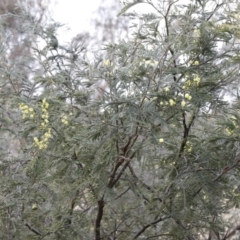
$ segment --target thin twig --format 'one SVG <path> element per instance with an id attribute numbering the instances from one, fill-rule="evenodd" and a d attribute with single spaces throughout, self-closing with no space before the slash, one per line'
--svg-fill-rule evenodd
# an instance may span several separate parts
<path id="1" fill-rule="evenodd" d="M 146 229 L 164 220 L 168 218 L 171 218 L 169 217 L 163 218 L 161 217 L 156 220 L 146 225 L 135 235 L 133 239 L 137 239 Z"/>
<path id="2" fill-rule="evenodd" d="M 32 227 L 30 224 L 26 223 L 25 222 L 25 226 L 31 231 L 37 235 L 42 236 L 41 232 Z"/>
<path id="3" fill-rule="evenodd" d="M 113 199 L 116 200 L 121 197 L 127 192 L 130 190 L 131 186 L 130 185 L 127 189 L 115 198 Z"/>

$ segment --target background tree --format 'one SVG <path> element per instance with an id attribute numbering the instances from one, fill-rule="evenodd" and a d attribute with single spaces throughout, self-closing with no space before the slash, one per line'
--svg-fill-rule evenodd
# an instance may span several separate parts
<path id="1" fill-rule="evenodd" d="M 135 31 L 128 41 L 124 40 L 110 43 L 101 51 L 90 53 L 86 47 L 76 47 L 51 44 L 51 35 L 57 31 L 58 24 L 43 25 L 32 18 L 28 19 L 29 26 L 38 26 L 38 35 L 46 45 L 33 46 L 32 56 L 39 71 L 32 71 L 32 75 L 27 84 L 20 86 L 19 92 L 10 94 L 4 98 L 11 99 L 11 107 L 18 108 L 14 116 L 18 123 L 13 135 L 23 140 L 17 155 L 9 157 L 2 148 L 2 207 L 2 239 L 9 239 L 148 239 L 224 239 L 237 238 L 239 228 L 238 219 L 226 217 L 226 213 L 239 207 L 239 106 L 238 93 L 235 88 L 238 84 L 239 71 L 238 46 L 239 27 L 238 2 L 232 3 L 228 1 L 192 1 L 184 5 L 176 1 L 160 1 L 156 3 L 146 0 L 125 3 L 119 15 L 131 16 L 134 20 Z M 148 4 L 154 9 L 153 13 L 145 14 L 130 12 L 137 4 Z M 99 81 L 106 81 L 106 88 L 99 87 Z M 231 105 L 225 97 L 230 95 L 234 98 Z M 0 131 L 12 130 L 7 123 Z"/>
<path id="2" fill-rule="evenodd" d="M 17 205 L 19 193 L 21 197 L 21 190 L 17 186 L 18 178 L 24 174 L 18 171 L 22 163 L 17 159 L 21 157 L 20 146 L 26 141 L 19 134 L 22 128 L 19 118 L 19 112 L 14 99 L 15 98 L 26 94 L 26 90 L 30 94 L 29 84 L 32 80 L 32 73 L 35 60 L 31 51 L 33 44 L 38 37 L 35 33 L 40 23 L 44 22 L 47 18 L 46 9 L 43 5 L 41 0 L 37 1 L 26 0 L 21 2 L 22 7 L 16 5 L 17 1 L 14 0 L 0 1 L 1 26 L 0 29 L 1 34 L 0 75 L 0 93 L 1 97 L 0 102 L 0 125 L 1 131 L 0 146 L 0 154 L 1 158 L 0 163 L 2 183 L 1 186 L 1 219 L 0 224 L 1 228 L 0 239 L 13 239 L 22 234 L 22 229 L 16 221 L 21 219 L 19 207 Z M 34 19 L 35 25 L 30 27 L 31 19 Z M 31 14 L 27 13 L 27 9 L 31 9 Z M 21 221 L 20 226 L 25 225 Z"/>
<path id="3" fill-rule="evenodd" d="M 119 1 L 103 0 L 99 3 L 99 7 L 95 10 L 90 18 L 89 27 L 89 31 L 83 31 L 78 34 L 73 40 L 75 42 L 85 42 L 89 49 L 94 49 L 95 51 L 102 48 L 104 44 L 109 44 L 107 43 L 119 41 L 119 39 L 128 39 L 129 33 L 129 19 L 123 16 L 119 17 L 117 15 L 120 10 L 121 10 L 121 6 Z"/>

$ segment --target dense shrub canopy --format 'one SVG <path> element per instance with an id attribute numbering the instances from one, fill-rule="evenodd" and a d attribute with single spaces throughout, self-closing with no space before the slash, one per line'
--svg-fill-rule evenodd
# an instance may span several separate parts
<path id="1" fill-rule="evenodd" d="M 21 12 L 15 15 L 24 26 L 22 36 L 30 36 L 37 41 L 30 45 L 30 54 L 14 59 L 7 58 L 9 52 L 8 35 L 3 23 L 1 30 L 0 79 L 1 103 L 1 146 L 0 150 L 1 194 L 1 208 L 0 239 L 112 239 L 189 239 L 238 239 L 239 221 L 234 213 L 238 211 L 240 198 L 239 153 L 240 127 L 240 113 L 238 89 L 239 73 L 239 47 L 240 27 L 239 2 L 224 0 L 179 2 L 170 0 L 143 0 L 134 2 L 125 2 L 119 14 L 132 20 L 132 34 L 128 41 L 122 39 L 103 46 L 100 52 L 92 52 L 81 42 L 62 46 L 55 35 L 60 24 L 41 22 Z M 133 10 L 139 5 L 148 5 L 154 10 L 144 15 Z"/>

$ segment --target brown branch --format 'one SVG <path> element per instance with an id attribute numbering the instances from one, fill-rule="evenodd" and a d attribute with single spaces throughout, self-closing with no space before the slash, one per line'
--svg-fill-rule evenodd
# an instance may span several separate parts
<path id="1" fill-rule="evenodd" d="M 138 130 L 138 126 L 136 129 L 136 134 L 133 136 L 134 138 L 129 147 L 129 149 L 131 149 L 135 143 L 138 138 L 138 133 L 137 135 Z"/>
<path id="2" fill-rule="evenodd" d="M 128 166 L 131 160 L 130 158 L 126 158 L 122 156 L 120 157 L 122 158 L 126 161 L 124 165 L 117 176 L 116 177 L 116 178 L 109 182 L 108 185 L 109 188 L 113 188 L 113 187 L 119 180 L 124 172 Z"/>
<path id="3" fill-rule="evenodd" d="M 31 231 L 37 235 L 42 236 L 42 234 L 40 233 L 41 232 L 37 230 L 30 225 L 31 224 L 25 223 L 25 226 Z"/>
<path id="4" fill-rule="evenodd" d="M 180 158 L 184 150 L 187 140 L 189 133 L 194 122 L 196 115 L 195 117 L 195 113 L 194 113 L 190 122 L 187 127 L 185 112 L 183 112 L 183 119 L 182 119 L 184 131 L 183 132 L 183 140 L 180 147 L 179 156 L 178 154 L 179 158 Z"/>
<path id="5" fill-rule="evenodd" d="M 104 194 L 100 200 L 98 200 L 98 210 L 97 217 L 95 223 L 95 240 L 101 240 L 101 235 L 100 231 L 102 216 L 103 216 L 104 200 L 103 201 L 104 196 Z"/>
<path id="6" fill-rule="evenodd" d="M 116 200 L 121 197 L 127 192 L 130 190 L 131 186 L 130 185 L 127 189 L 115 198 L 113 199 Z"/>
<path id="7" fill-rule="evenodd" d="M 72 220 L 71 220 L 74 210 L 74 206 L 75 208 L 76 201 L 79 195 L 79 190 L 77 190 L 75 195 L 71 202 L 71 207 L 69 212 L 70 216 L 70 219 L 68 220 L 68 224 L 71 224 L 72 222 Z"/>
<path id="8" fill-rule="evenodd" d="M 111 188 L 114 186 L 121 176 L 123 172 L 121 171 L 126 169 L 125 164 L 122 169 L 116 178 L 115 178 L 117 171 L 119 168 L 124 162 L 125 161 L 129 161 L 129 159 L 132 159 L 134 155 L 133 154 L 130 158 L 126 158 L 126 157 L 128 154 L 130 149 L 132 148 L 136 141 L 138 137 L 137 130 L 138 132 L 138 127 L 135 134 L 131 136 L 129 136 L 127 143 L 122 147 L 120 148 L 122 152 L 123 156 L 119 156 L 116 163 L 114 168 L 110 176 L 110 179 L 107 186 L 110 188 Z"/>
<path id="9" fill-rule="evenodd" d="M 229 166 L 224 167 L 221 173 L 214 178 L 213 181 L 214 182 L 218 181 L 220 178 L 228 172 L 239 164 L 240 160 L 239 158 L 233 165 L 229 167 Z M 201 187 L 191 196 L 195 197 L 202 189 L 202 187 Z"/>
<path id="10" fill-rule="evenodd" d="M 216 14 L 216 12 L 221 6 L 225 4 L 226 3 L 220 3 L 222 4 L 217 4 L 215 8 L 207 19 L 208 22 L 212 17 L 214 14 L 215 12 Z"/>
<path id="11" fill-rule="evenodd" d="M 232 229 L 232 230 L 227 232 L 226 235 L 221 239 L 224 240 L 225 240 L 231 237 L 236 234 L 236 231 L 240 231 L 240 224 L 238 225 Z"/>
<path id="12" fill-rule="evenodd" d="M 170 217 L 163 218 L 161 217 L 156 220 L 146 225 L 135 235 L 133 239 L 136 239 L 148 228 L 166 219 Z"/>
<path id="13" fill-rule="evenodd" d="M 233 165 L 229 167 L 230 166 L 226 166 L 222 171 L 213 181 L 214 183 L 216 181 L 229 171 L 235 167 L 237 166 L 240 161 L 240 159 L 238 159 Z"/>
<path id="14" fill-rule="evenodd" d="M 124 158 L 120 157 L 118 157 L 117 161 L 113 170 L 110 176 L 110 178 L 107 186 L 108 186 L 110 189 L 115 178 L 115 176 L 119 167 L 123 164 L 124 160 Z"/>
<path id="15" fill-rule="evenodd" d="M 130 143 L 131 145 L 132 140 L 135 136 L 134 134 L 133 136 L 129 136 L 129 138 L 127 144 L 121 148 L 120 148 L 122 151 L 124 156 L 126 156 L 127 152 L 129 149 Z"/>

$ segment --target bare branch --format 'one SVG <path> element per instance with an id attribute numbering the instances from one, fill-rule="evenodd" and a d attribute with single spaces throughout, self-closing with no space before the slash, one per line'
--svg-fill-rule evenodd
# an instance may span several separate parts
<path id="1" fill-rule="evenodd" d="M 102 216 L 103 216 L 104 200 L 103 201 L 104 196 L 104 194 L 100 200 L 98 200 L 98 210 L 97 217 L 95 223 L 95 240 L 101 240 L 101 235 L 100 231 Z"/>
<path id="2" fill-rule="evenodd" d="M 31 231 L 37 235 L 42 236 L 42 233 L 31 226 L 30 224 L 26 223 L 25 222 L 25 226 Z"/>
<path id="3" fill-rule="evenodd" d="M 240 224 L 235 227 L 230 231 L 228 229 L 228 231 L 224 237 L 223 236 L 222 240 L 225 240 L 231 237 L 236 234 L 236 231 L 240 231 Z"/>
<path id="4" fill-rule="evenodd" d="M 161 217 L 156 220 L 146 225 L 135 235 L 133 239 L 136 239 L 148 228 L 166 219 L 170 217 L 163 218 Z"/>

